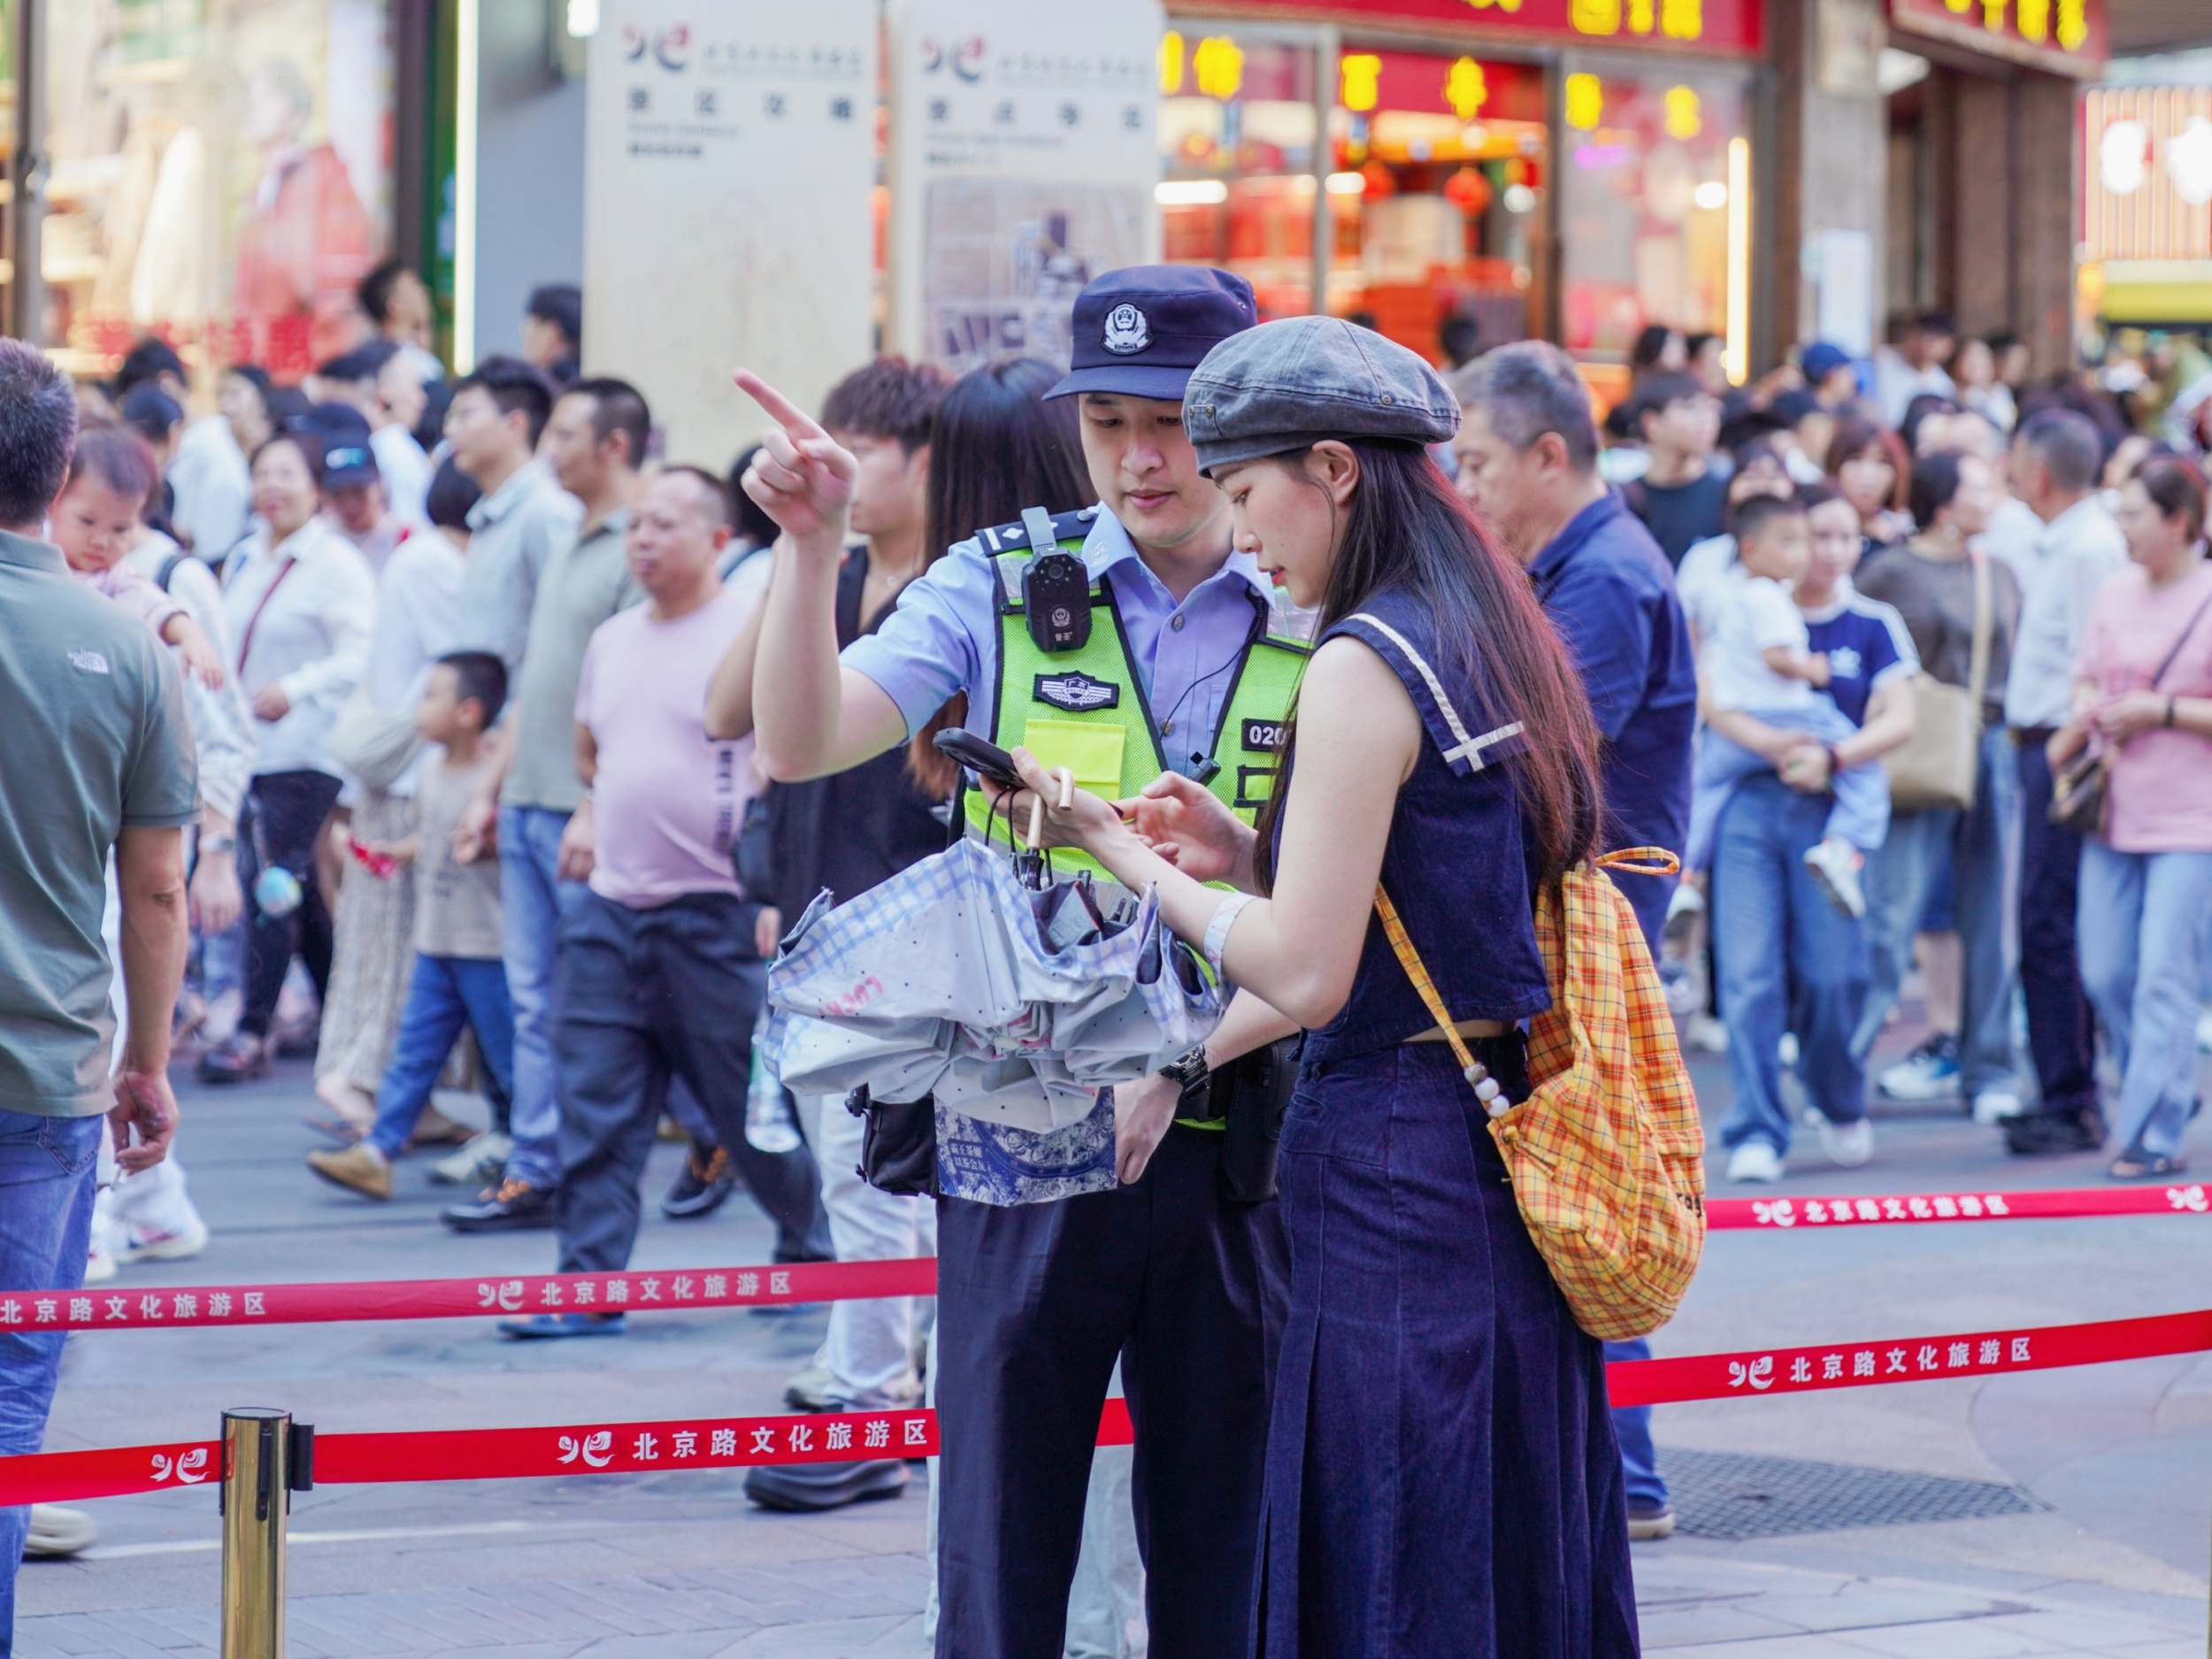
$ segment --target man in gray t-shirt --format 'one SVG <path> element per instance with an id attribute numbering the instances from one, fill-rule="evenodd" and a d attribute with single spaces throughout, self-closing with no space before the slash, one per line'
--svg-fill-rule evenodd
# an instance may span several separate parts
<path id="1" fill-rule="evenodd" d="M 577 506 L 535 461 L 534 453 L 552 406 L 553 388 L 540 372 L 515 358 L 488 357 L 457 384 L 445 423 L 455 464 L 483 493 L 468 515 L 471 539 L 458 604 L 455 649 L 485 649 L 501 656 L 512 684 L 524 659 L 539 581 L 555 551 L 573 538 Z"/>
<path id="2" fill-rule="evenodd" d="M 8 711 L 0 752 L 0 1286 L 11 1290 L 76 1290 L 83 1281 L 104 1113 L 114 1131 L 118 1164 L 129 1172 L 153 1167 L 165 1154 L 177 1117 L 166 1077 L 170 1026 L 187 941 L 181 832 L 199 813 L 196 759 L 177 670 L 145 623 L 73 578 L 58 549 L 37 538 L 65 480 L 75 433 L 74 388 L 34 347 L 0 339 L 0 708 Z M 38 1452 L 56 1379 L 63 1333 L 8 1330 L 0 1333 L 0 1457 Z M 130 1026 L 111 1076 L 115 1033 L 102 924 L 111 849 L 121 900 L 122 964 Z M 0 1509 L 0 1652 L 12 1640 L 14 1575 L 32 1521 L 27 1508 Z"/>

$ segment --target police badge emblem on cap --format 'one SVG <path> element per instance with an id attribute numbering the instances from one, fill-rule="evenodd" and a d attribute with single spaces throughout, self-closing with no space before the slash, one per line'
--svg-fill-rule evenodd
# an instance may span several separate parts
<path id="1" fill-rule="evenodd" d="M 1107 350 L 1121 355 L 1132 355 L 1144 350 L 1150 342 L 1150 334 L 1145 313 L 1133 303 L 1125 303 L 1115 307 L 1105 319 L 1102 342 Z"/>

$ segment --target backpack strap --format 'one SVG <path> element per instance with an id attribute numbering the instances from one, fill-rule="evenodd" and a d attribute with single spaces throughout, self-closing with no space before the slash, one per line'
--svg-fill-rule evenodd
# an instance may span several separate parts
<path id="1" fill-rule="evenodd" d="M 165 558 L 159 567 L 155 579 L 157 586 L 165 593 L 170 590 L 172 577 L 178 567 L 191 555 L 180 548 Z"/>
<path id="2" fill-rule="evenodd" d="M 1495 1118 L 1509 1110 L 1511 1102 L 1504 1100 L 1502 1091 L 1483 1065 L 1472 1056 L 1405 929 L 1396 908 L 1385 889 L 1379 883 L 1374 906 L 1394 954 L 1438 1025 L 1487 1115 Z"/>

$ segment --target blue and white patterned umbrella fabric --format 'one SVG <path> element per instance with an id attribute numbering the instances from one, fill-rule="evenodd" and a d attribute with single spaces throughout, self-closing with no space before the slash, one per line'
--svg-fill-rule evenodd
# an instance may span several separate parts
<path id="1" fill-rule="evenodd" d="M 1023 885 L 1006 857 L 965 839 L 841 906 L 818 896 L 769 968 L 770 1046 L 784 1084 L 797 1093 L 842 1093 L 865 1083 L 877 1101 L 909 1102 L 933 1093 L 941 1108 L 1010 1128 L 1041 1133 L 1079 1123 L 1093 1111 L 1099 1088 L 1132 1082 L 1204 1038 L 1217 1022 L 1224 1000 L 1192 952 L 1164 927 L 1153 894 L 1122 902 L 1102 926 L 1073 883 L 1036 892 Z"/>

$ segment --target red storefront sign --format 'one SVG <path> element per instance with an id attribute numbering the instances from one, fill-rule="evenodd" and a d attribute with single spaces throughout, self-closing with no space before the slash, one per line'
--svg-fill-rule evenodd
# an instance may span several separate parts
<path id="1" fill-rule="evenodd" d="M 2076 78 L 2092 78 L 2101 71 L 2109 43 L 2105 0 L 1890 0 L 1891 20 L 1897 28 L 2044 71 Z"/>
<path id="2" fill-rule="evenodd" d="M 1384 26 L 1463 30 L 1495 40 L 1519 37 L 1532 42 L 1644 46 L 1754 57 L 1763 49 L 1763 0 L 1334 0 L 1327 4 L 1286 0 L 1171 0 L 1171 10 L 1205 15 L 1250 15 L 1336 22 L 1350 30 L 1363 22 Z"/>
<path id="3" fill-rule="evenodd" d="M 1543 72 L 1537 66 L 1393 50 L 1365 51 L 1348 47 L 1340 58 L 1339 102 L 1356 113 L 1389 110 L 1450 114 L 1462 120 L 1510 120 L 1541 122 L 1546 119 Z"/>

